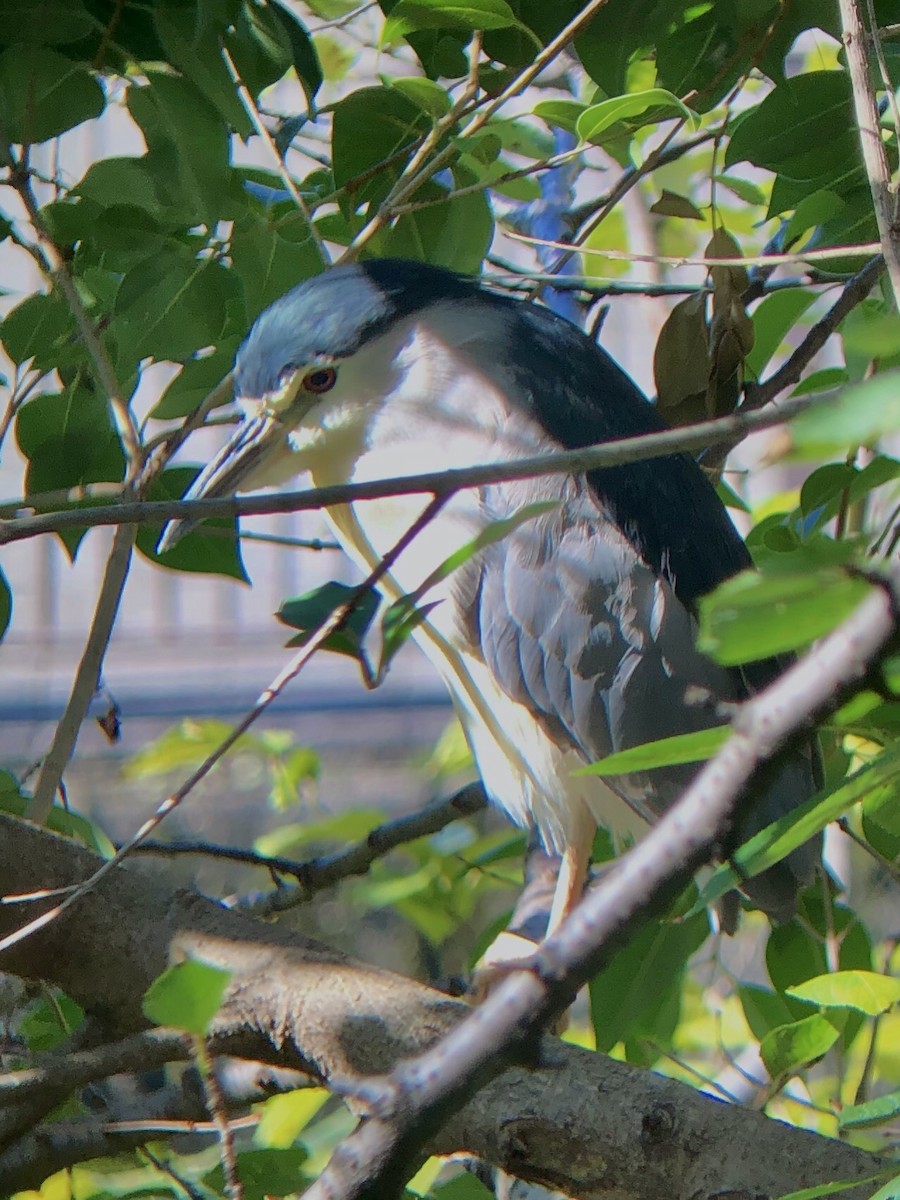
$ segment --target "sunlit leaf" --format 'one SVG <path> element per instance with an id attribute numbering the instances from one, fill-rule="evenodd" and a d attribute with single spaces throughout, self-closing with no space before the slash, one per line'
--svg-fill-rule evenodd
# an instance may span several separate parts
<path id="1" fill-rule="evenodd" d="M 704 761 L 713 756 L 727 740 L 730 732 L 730 726 L 721 726 L 662 739 L 615 753 L 587 767 L 575 771 L 574 775 L 588 775 L 611 776 L 653 769 L 659 767 Z"/>
<path id="2" fill-rule="evenodd" d="M 776 1079 L 791 1075 L 824 1055 L 838 1039 L 840 1033 L 824 1016 L 814 1015 L 793 1023 L 774 1029 L 764 1037 L 760 1045 L 760 1054 L 771 1076 Z"/>
<path id="3" fill-rule="evenodd" d="M 825 1008 L 853 1008 L 871 1017 L 885 1012 L 900 1000 L 900 979 L 894 979 L 869 971 L 841 971 L 818 976 L 789 989 L 790 995 Z"/>
<path id="4" fill-rule="evenodd" d="M 232 972 L 195 959 L 188 959 L 167 969 L 148 988 L 142 1003 L 143 1013 L 155 1024 L 174 1027 L 199 1035 L 205 1034 L 221 1003 L 231 977 Z"/>

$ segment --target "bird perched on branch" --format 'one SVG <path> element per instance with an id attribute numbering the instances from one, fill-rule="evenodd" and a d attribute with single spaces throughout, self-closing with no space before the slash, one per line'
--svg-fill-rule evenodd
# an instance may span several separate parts
<path id="1" fill-rule="evenodd" d="M 636 836 L 673 804 L 697 768 L 681 765 L 604 779 L 574 772 L 615 751 L 724 723 L 723 711 L 777 674 L 775 662 L 755 664 L 751 674 L 715 664 L 696 649 L 696 614 L 699 597 L 750 564 L 749 555 L 708 479 L 690 456 L 680 454 L 571 476 L 551 475 L 458 490 L 402 552 L 378 586 L 390 601 L 417 591 L 429 615 L 413 634 L 447 684 L 489 796 L 519 825 L 537 828 L 547 849 L 563 857 L 549 925 L 553 930 L 581 896 L 596 826 L 605 826 L 621 841 Z M 474 280 L 419 263 L 384 259 L 335 268 L 294 288 L 260 315 L 238 353 L 235 368 L 236 396 L 246 418 L 230 443 L 198 478 L 188 496 L 218 496 L 281 483 L 307 471 L 316 487 L 517 459 L 660 430 L 664 423 L 626 374 L 579 329 L 546 309 L 486 290 Z M 329 508 L 327 516 L 346 552 L 368 573 L 400 542 L 430 498 L 413 494 Z M 736 844 L 806 799 L 816 790 L 818 762 L 815 746 L 790 751 L 741 805 L 733 839 Z M 797 890 L 811 879 L 819 848 L 811 843 L 745 886 L 748 896 L 778 920 L 791 916 Z M 448 576 L 438 570 L 452 554 L 489 528 L 506 530 L 504 537 L 484 536 L 479 549 Z M 174 524 L 160 545 L 170 546 L 184 528 Z"/>

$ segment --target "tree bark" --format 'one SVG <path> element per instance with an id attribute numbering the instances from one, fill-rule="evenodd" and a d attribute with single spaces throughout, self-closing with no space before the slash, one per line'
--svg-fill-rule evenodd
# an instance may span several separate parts
<path id="1" fill-rule="evenodd" d="M 167 965 L 190 954 L 234 972 L 211 1036 L 211 1050 L 298 1068 L 337 1086 L 386 1071 L 400 1060 L 420 1053 L 465 1018 L 467 1006 L 423 985 L 362 964 L 312 940 L 257 921 L 189 892 L 175 892 L 131 867 L 119 867 L 69 911 L 7 952 L 0 968 L 28 979 L 41 979 L 61 987 L 85 1009 L 110 1040 L 147 1028 L 140 1004 L 146 987 Z M 868 1178 L 886 1166 L 882 1159 L 844 1144 L 796 1129 L 739 1106 L 719 1103 L 678 1082 L 545 1038 L 537 1066 L 509 1068 L 470 1099 L 435 1139 L 431 1152 L 466 1151 L 524 1178 L 557 1188 L 580 1200 L 705 1200 L 727 1192 L 769 1198 L 828 1181 Z M 7 895 L 68 886 L 88 876 L 98 865 L 93 853 L 35 826 L 0 813 L 0 878 Z M 35 916 L 42 902 L 0 906 L 0 936 Z M 0 1127 L 16 1106 L 15 1091 L 0 1093 Z M 4 1169 L 16 1151 L 15 1138 L 0 1153 L 0 1191 L 5 1190 Z M 862 1200 L 872 1189 L 860 1186 L 841 1194 Z M 35 1187 L 42 1164 L 35 1163 Z"/>

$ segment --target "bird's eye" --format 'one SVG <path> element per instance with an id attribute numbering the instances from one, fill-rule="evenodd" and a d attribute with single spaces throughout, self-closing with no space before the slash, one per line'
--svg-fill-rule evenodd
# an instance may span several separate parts
<path id="1" fill-rule="evenodd" d="M 336 383 L 337 371 L 333 368 L 320 368 L 310 372 L 304 377 L 302 386 L 307 391 L 314 394 L 322 394 L 331 390 Z"/>

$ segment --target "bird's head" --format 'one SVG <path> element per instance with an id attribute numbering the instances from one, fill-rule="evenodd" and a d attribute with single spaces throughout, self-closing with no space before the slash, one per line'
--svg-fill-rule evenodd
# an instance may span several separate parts
<path id="1" fill-rule="evenodd" d="M 380 402 L 396 385 L 397 366 L 391 353 L 378 353 L 381 334 L 441 301 L 470 301 L 484 295 L 475 282 L 442 269 L 401 260 L 379 260 L 334 268 L 295 287 L 258 316 L 234 361 L 235 399 L 245 415 L 232 438 L 195 480 L 184 499 L 215 498 L 258 487 L 277 485 L 321 463 L 323 455 L 340 453 L 341 445 L 355 437 L 371 406 Z M 168 523 L 159 544 L 160 553 L 170 548 L 197 523 L 187 520 Z"/>

